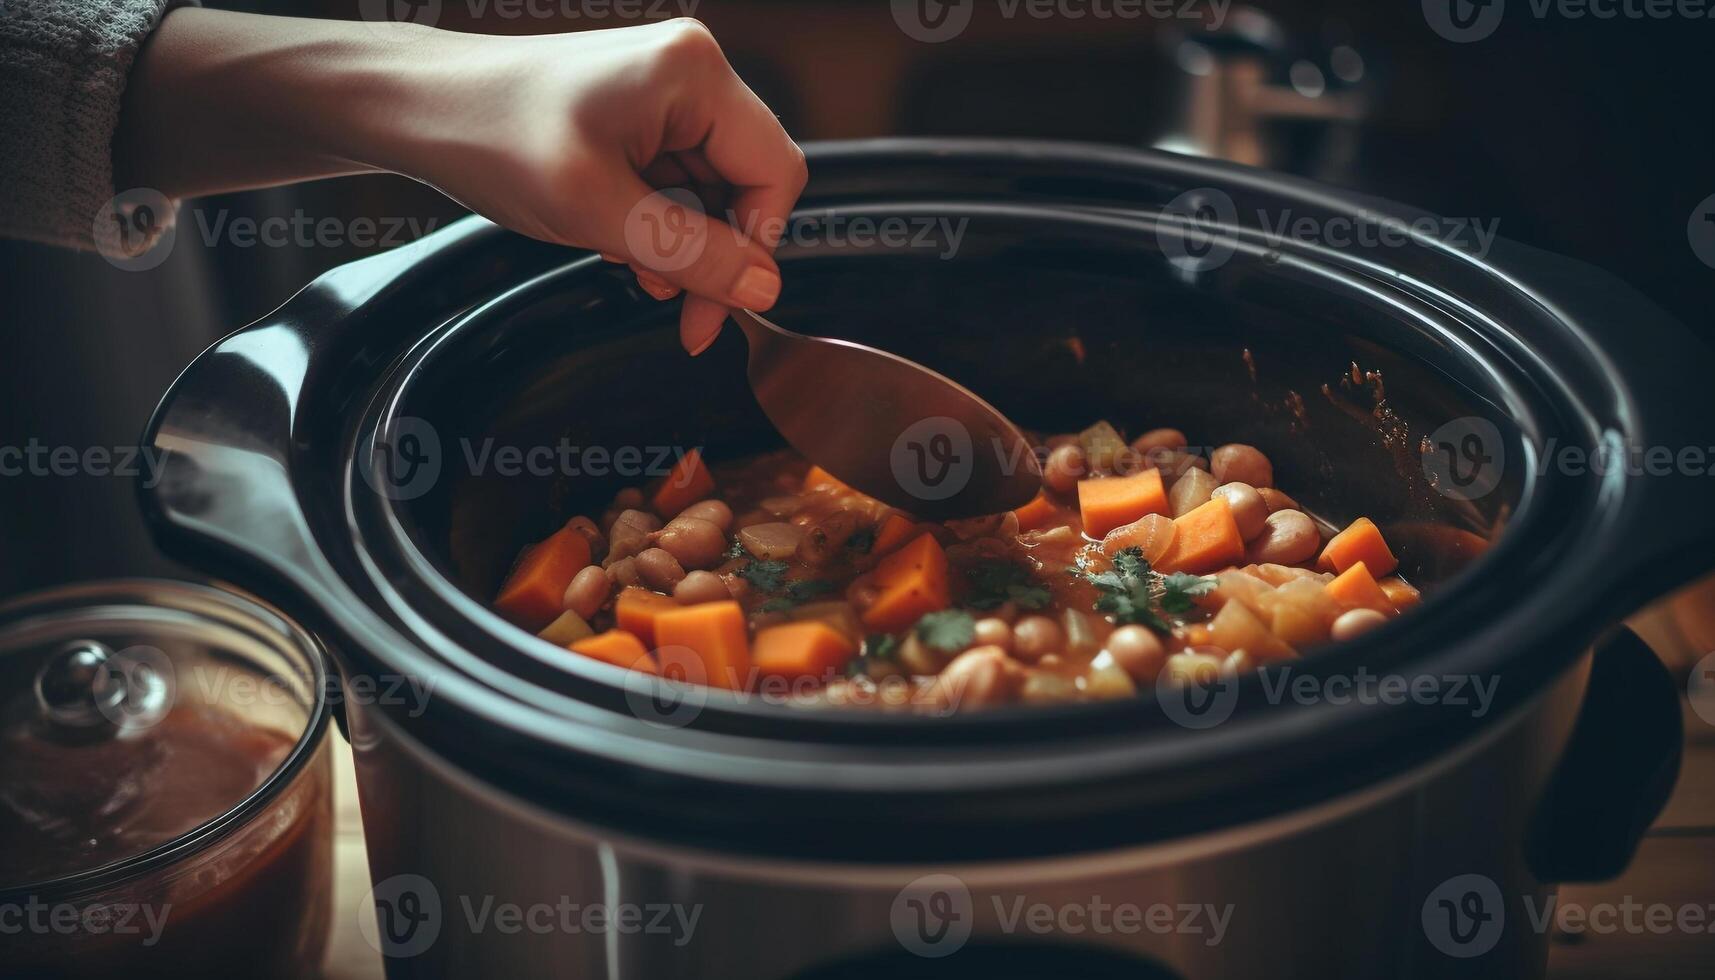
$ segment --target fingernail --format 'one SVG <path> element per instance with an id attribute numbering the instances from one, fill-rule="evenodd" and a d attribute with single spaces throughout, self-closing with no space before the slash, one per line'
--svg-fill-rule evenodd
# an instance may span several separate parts
<path id="1" fill-rule="evenodd" d="M 778 297 L 781 287 L 781 278 L 776 272 L 761 266 L 751 266 L 744 271 L 734 284 L 732 290 L 732 298 L 738 306 L 749 309 L 764 310 L 772 306 Z"/>
<path id="2" fill-rule="evenodd" d="M 698 356 L 707 350 L 713 344 L 720 334 L 720 328 L 717 327 L 709 333 L 707 337 L 689 350 L 690 356 L 694 357 Z"/>
<path id="3" fill-rule="evenodd" d="M 671 299 L 680 292 L 680 288 L 667 283 L 648 280 L 639 277 L 638 281 L 641 287 L 656 300 L 663 301 Z"/>

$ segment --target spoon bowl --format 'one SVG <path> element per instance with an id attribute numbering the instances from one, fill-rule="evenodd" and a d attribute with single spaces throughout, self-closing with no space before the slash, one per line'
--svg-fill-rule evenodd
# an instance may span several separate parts
<path id="1" fill-rule="evenodd" d="M 920 517 L 941 520 L 999 513 L 1027 504 L 1041 489 L 1041 469 L 1035 454 L 1020 430 L 984 399 L 939 373 L 894 354 L 849 341 L 808 336 L 789 331 L 748 310 L 733 311 L 749 345 L 748 378 L 764 414 L 794 449 L 856 490 Z"/>

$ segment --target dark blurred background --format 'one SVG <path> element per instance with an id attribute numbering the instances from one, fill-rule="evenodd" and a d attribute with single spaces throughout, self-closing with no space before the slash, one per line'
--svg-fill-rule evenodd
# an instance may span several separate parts
<path id="1" fill-rule="evenodd" d="M 1715 19 L 1572 18 L 1513 0 L 1489 37 L 1455 44 L 1430 26 L 1450 0 L 1340 0 L 1217 6 L 1208 0 L 1170 0 L 1190 17 L 1116 16 L 1127 0 L 1063 0 L 1048 17 L 993 0 L 891 6 L 886 0 L 539 0 L 439 0 L 437 23 L 447 28 L 507 34 L 624 26 L 623 11 L 695 15 L 713 27 L 739 71 L 801 140 L 904 134 L 1030 136 L 1176 148 L 1311 176 L 1457 217 L 1497 223 L 1499 234 L 1608 268 L 1707 335 L 1715 273 L 1691 248 L 1687 226 L 1715 189 L 1715 140 L 1702 99 L 1715 42 Z M 207 199 L 186 210 L 170 257 L 149 271 L 122 271 L 98 256 L 1 241 L 0 447 L 119 447 L 134 443 L 155 401 L 185 363 L 214 338 L 269 311 L 319 272 L 456 217 L 461 211 L 432 190 L 397 177 L 365 177 Z M 0 475 L 0 594 L 73 578 L 171 571 L 153 552 L 135 512 L 134 481 L 121 475 Z M 371 218 L 384 241 L 270 245 L 240 240 L 229 222 L 270 217 L 307 220 Z M 359 0 L 241 5 L 209 5 L 290 15 L 357 18 Z M 970 24 L 953 40 L 927 44 L 899 25 L 941 23 L 968 10 Z"/>

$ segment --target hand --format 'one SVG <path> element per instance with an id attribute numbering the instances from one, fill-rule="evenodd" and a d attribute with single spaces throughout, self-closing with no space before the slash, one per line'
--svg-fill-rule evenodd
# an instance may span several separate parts
<path id="1" fill-rule="evenodd" d="M 660 300 L 685 292 L 680 339 L 693 354 L 713 343 L 731 306 L 765 310 L 773 305 L 781 284 L 772 251 L 807 177 L 802 153 L 764 104 L 737 78 L 708 29 L 689 20 L 564 35 L 501 37 L 400 26 L 399 39 L 381 42 L 362 23 L 270 17 L 182 7 L 164 18 L 133 67 L 115 144 L 115 176 L 121 188 L 150 187 L 175 198 L 345 173 L 388 170 L 423 180 L 498 223 L 535 238 L 595 250 L 633 267 L 643 288 Z"/>
<path id="2" fill-rule="evenodd" d="M 716 338 L 731 306 L 766 311 L 777 299 L 781 279 L 771 253 L 806 179 L 804 156 L 770 111 L 734 73 L 711 34 L 696 21 L 680 20 L 645 26 L 553 36 L 505 38 L 435 32 L 433 109 L 396 136 L 400 145 L 389 166 L 424 179 L 478 212 L 531 237 L 592 249 L 631 266 L 644 289 L 662 301 L 685 291 L 680 337 L 687 350 L 698 354 Z"/>

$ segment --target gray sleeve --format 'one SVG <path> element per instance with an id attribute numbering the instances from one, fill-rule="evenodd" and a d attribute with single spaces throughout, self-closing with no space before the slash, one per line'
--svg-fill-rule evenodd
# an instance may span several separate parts
<path id="1" fill-rule="evenodd" d="M 82 248 L 111 246 L 110 233 L 99 230 L 117 190 L 113 185 L 112 146 L 127 78 L 139 48 L 167 11 L 188 0 L 0 0 L 0 201 L 0 235 Z M 150 235 L 158 235 L 172 219 L 169 212 L 155 222 Z M 141 251 L 149 242 L 132 240 L 124 251 Z"/>

